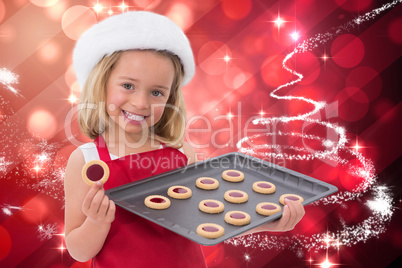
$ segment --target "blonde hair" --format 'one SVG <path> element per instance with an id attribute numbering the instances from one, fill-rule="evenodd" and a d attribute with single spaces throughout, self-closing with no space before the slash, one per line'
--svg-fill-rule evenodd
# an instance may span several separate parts
<path id="1" fill-rule="evenodd" d="M 117 51 L 109 56 L 105 56 L 94 68 L 89 75 L 81 94 L 78 116 L 79 127 L 84 134 L 91 139 L 95 139 L 105 131 L 108 125 L 108 115 L 106 109 L 106 86 L 111 73 L 121 56 L 126 51 Z M 160 51 L 154 50 L 140 50 L 143 51 L 151 51 L 169 58 L 173 62 L 175 72 L 170 94 L 165 107 L 162 117 L 155 125 L 150 127 L 151 134 L 155 134 L 156 139 L 172 147 L 181 147 L 184 136 L 186 121 L 186 109 L 183 95 L 181 89 L 181 84 L 184 73 L 183 67 L 179 58 L 170 52 L 164 50 Z"/>

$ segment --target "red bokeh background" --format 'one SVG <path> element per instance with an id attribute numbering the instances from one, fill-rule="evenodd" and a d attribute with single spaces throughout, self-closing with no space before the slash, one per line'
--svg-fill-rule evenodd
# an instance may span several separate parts
<path id="1" fill-rule="evenodd" d="M 382 5 L 382 1 L 368 0 L 222 0 L 187 1 L 181 0 L 117 0 L 79 0 L 0 0 L 0 69 L 4 68 L 18 75 L 19 84 L 11 84 L 22 94 L 17 96 L 0 83 L 0 114 L 2 151 L 0 160 L 0 267 L 89 267 L 90 263 L 79 263 L 72 259 L 65 248 L 63 236 L 63 172 L 69 155 L 78 145 L 90 141 L 79 132 L 75 118 L 69 117 L 77 103 L 72 96 L 79 99 L 80 89 L 75 78 L 72 66 L 72 52 L 75 41 L 85 29 L 111 15 L 129 10 L 148 10 L 168 16 L 184 30 L 190 39 L 197 67 L 195 78 L 183 89 L 189 121 L 186 139 L 195 149 L 200 160 L 235 151 L 237 141 L 262 127 L 250 124 L 250 118 L 293 115 L 310 111 L 311 106 L 299 101 L 290 102 L 270 98 L 269 93 L 275 88 L 295 78 L 281 67 L 283 59 L 299 42 L 316 34 L 325 32 Z M 337 36 L 313 50 L 296 56 L 288 64 L 306 77 L 297 85 L 285 89 L 280 93 L 302 96 L 337 106 L 337 112 L 323 111 L 319 118 L 333 122 L 346 128 L 349 148 L 358 151 L 373 162 L 379 183 L 390 188 L 393 194 L 394 213 L 384 232 L 366 241 L 344 246 L 328 252 L 329 261 L 347 267 L 385 267 L 389 265 L 401 265 L 402 240 L 401 215 L 402 198 L 401 167 L 401 117 L 402 59 L 402 5 L 398 4 L 346 33 Z M 208 267 L 319 267 L 327 255 L 325 250 L 299 251 L 286 247 L 279 249 L 267 249 L 222 243 L 212 247 L 203 247 Z M 307 214 L 296 228 L 288 233 L 267 234 L 273 237 L 290 237 L 294 234 L 312 235 L 341 229 L 341 220 L 348 225 L 356 225 L 371 215 L 364 202 L 371 197 L 367 192 L 360 199 L 335 205 L 305 207 Z M 343 166 L 318 160 L 308 161 L 268 159 L 276 163 L 335 185 L 342 191 L 353 191 L 361 180 L 348 174 Z M 301 126 L 295 123 L 282 126 L 288 130 L 297 129 Z M 279 15 L 284 22 L 279 28 L 274 22 Z M 293 33 L 298 33 L 298 41 L 291 38 Z M 210 125 L 198 119 L 202 115 Z M 260 140 L 267 144 L 271 140 Z M 103 9 L 95 8 L 98 3 Z"/>

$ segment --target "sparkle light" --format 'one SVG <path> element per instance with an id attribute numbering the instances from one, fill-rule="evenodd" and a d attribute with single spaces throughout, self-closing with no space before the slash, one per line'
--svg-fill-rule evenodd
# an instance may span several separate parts
<path id="1" fill-rule="evenodd" d="M 273 22 L 277 25 L 278 29 L 279 30 L 282 24 L 286 22 L 287 21 L 282 20 L 279 15 L 278 13 L 278 18 Z"/>
<path id="2" fill-rule="evenodd" d="M 328 257 L 325 258 L 327 259 L 323 260 L 325 261 L 319 264 L 321 266 L 319 267 L 326 268 L 330 268 L 334 265 L 328 260 Z"/>
<path id="3" fill-rule="evenodd" d="M 103 7 L 103 6 L 97 2 L 93 8 L 97 14 L 98 16 L 101 11 L 102 13 Z"/>
<path id="4" fill-rule="evenodd" d="M 233 59 L 229 54 L 227 51 L 225 55 L 223 58 L 221 58 L 226 64 L 226 70 L 228 69 L 228 65 L 232 60 Z"/>
<path id="5" fill-rule="evenodd" d="M 18 82 L 18 76 L 7 69 L 5 68 L 1 68 L 0 71 L 0 83 L 4 85 L 5 87 L 6 88 L 13 93 L 18 96 L 22 96 L 17 89 L 10 85 L 15 84 L 19 83 Z"/>
<path id="6" fill-rule="evenodd" d="M 244 255 L 244 259 L 248 262 L 252 261 L 251 260 L 251 258 L 249 254 L 245 253 Z"/>
<path id="7" fill-rule="evenodd" d="M 6 204 L 3 204 L 1 207 L 4 214 L 8 216 L 9 216 L 13 215 L 13 211 L 11 210 L 16 210 L 20 211 L 24 209 L 23 208 L 18 206 L 14 206 Z"/>
<path id="8" fill-rule="evenodd" d="M 72 104 L 76 103 L 79 99 L 73 94 L 71 94 L 68 100 L 69 100 L 71 104 Z"/>
<path id="9" fill-rule="evenodd" d="M 329 57 L 325 54 L 322 56 L 322 58 L 325 62 Z"/>
<path id="10" fill-rule="evenodd" d="M 300 36 L 299 37 L 299 32 L 296 32 L 296 31 L 292 33 L 291 36 L 293 40 L 297 41 L 298 40 Z"/>
<path id="11" fill-rule="evenodd" d="M 277 26 L 278 32 L 279 34 L 280 30 L 280 29 L 284 23 L 289 22 L 284 20 L 283 20 L 280 15 L 279 10 L 278 13 L 276 20 L 272 21 L 270 22 L 272 22 Z"/>
<path id="12" fill-rule="evenodd" d="M 3 156 L 1 157 L 0 158 L 0 172 L 6 173 L 4 172 L 6 172 L 8 168 L 13 162 L 7 161 L 5 157 Z"/>
<path id="13" fill-rule="evenodd" d="M 129 6 L 124 3 L 126 2 L 123 1 L 120 6 L 118 6 L 122 11 L 123 14 L 126 10 L 127 8 L 127 12 L 129 7 Z"/>
<path id="14" fill-rule="evenodd" d="M 52 238 L 57 233 L 58 225 L 55 223 L 51 223 L 53 224 L 47 223 L 49 224 L 42 224 L 38 225 L 38 234 L 39 232 L 38 238 L 42 241 L 48 240 Z"/>
<path id="15" fill-rule="evenodd" d="M 356 152 L 359 152 L 360 149 L 367 148 L 365 147 L 360 145 L 359 142 L 358 136 L 356 136 L 355 143 L 355 145 L 350 148 L 354 148 Z"/>
<path id="16" fill-rule="evenodd" d="M 37 155 L 36 159 L 38 159 L 36 160 L 40 162 L 44 162 L 48 160 L 49 160 L 48 154 L 47 154 L 43 152 L 39 155 Z"/>
<path id="17" fill-rule="evenodd" d="M 226 63 L 228 63 L 231 59 L 231 57 L 230 56 L 226 54 L 224 58 L 223 58 Z"/>
<path id="18" fill-rule="evenodd" d="M 34 169 L 36 171 L 36 175 L 38 175 L 39 171 L 42 169 L 37 163 L 34 168 L 31 169 Z"/>

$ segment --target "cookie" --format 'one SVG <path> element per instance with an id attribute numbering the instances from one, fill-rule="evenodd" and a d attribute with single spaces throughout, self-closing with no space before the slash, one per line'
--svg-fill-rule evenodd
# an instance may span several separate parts
<path id="1" fill-rule="evenodd" d="M 187 199 L 191 197 L 192 196 L 192 192 L 190 188 L 183 186 L 172 186 L 168 189 L 167 194 L 171 197 L 177 199 Z"/>
<path id="2" fill-rule="evenodd" d="M 239 182 L 243 181 L 245 176 L 243 175 L 245 174 L 240 171 L 236 170 L 225 170 L 222 174 L 222 178 L 227 181 L 232 182 Z"/>
<path id="3" fill-rule="evenodd" d="M 223 203 L 217 200 L 207 199 L 206 200 L 202 200 L 199 204 L 199 209 L 204 212 L 206 213 L 215 214 L 223 212 L 224 208 L 224 207 Z"/>
<path id="4" fill-rule="evenodd" d="M 109 177 L 109 170 L 108 166 L 104 161 L 100 160 L 94 160 L 87 162 L 84 166 L 82 170 L 82 177 L 85 183 L 86 183 L 91 186 L 95 184 L 98 180 L 99 181 L 103 184 L 105 184 Z"/>
<path id="5" fill-rule="evenodd" d="M 243 203 L 248 201 L 248 195 L 246 192 L 238 190 L 229 190 L 225 192 L 224 197 L 225 200 L 232 203 Z"/>
<path id="6" fill-rule="evenodd" d="M 284 205 L 285 205 L 284 199 L 289 199 L 287 200 L 302 202 L 304 201 L 303 197 L 300 196 L 295 194 L 282 194 L 284 195 L 280 196 L 279 202 Z"/>
<path id="7" fill-rule="evenodd" d="M 196 180 L 196 186 L 199 188 L 206 190 L 211 190 L 216 189 L 219 187 L 219 183 L 216 179 L 208 177 L 201 177 Z"/>
<path id="8" fill-rule="evenodd" d="M 239 226 L 243 225 L 246 225 L 250 223 L 251 219 L 250 215 L 244 212 L 240 211 L 231 211 L 227 212 L 224 219 L 225 221 L 226 222 L 230 224 Z"/>
<path id="9" fill-rule="evenodd" d="M 269 216 L 281 211 L 281 207 L 277 204 L 268 202 L 261 202 L 263 203 L 259 203 L 256 207 L 256 212 L 260 214 L 265 216 Z"/>
<path id="10" fill-rule="evenodd" d="M 215 239 L 220 237 L 224 235 L 225 233 L 224 228 L 221 226 L 217 224 L 211 223 L 202 223 L 204 224 L 200 224 L 197 228 L 196 233 L 201 236 L 210 239 Z"/>
<path id="11" fill-rule="evenodd" d="M 168 198 L 161 195 L 152 195 L 145 198 L 144 202 L 147 207 L 154 209 L 159 209 L 157 210 L 165 209 L 169 208 L 171 203 L 169 199 Z"/>
<path id="12" fill-rule="evenodd" d="M 275 192 L 276 190 L 276 186 L 272 183 L 265 181 L 258 181 L 253 184 L 252 188 L 255 192 L 263 194 L 271 194 Z"/>

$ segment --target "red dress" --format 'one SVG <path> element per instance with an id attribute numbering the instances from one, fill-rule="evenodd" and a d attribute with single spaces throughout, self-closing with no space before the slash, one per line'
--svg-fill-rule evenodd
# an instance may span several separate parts
<path id="1" fill-rule="evenodd" d="M 141 217 L 127 211 L 117 206 L 115 218 L 111 225 L 111 228 L 101 251 L 92 260 L 92 267 L 105 267 L 109 268 L 122 267 L 207 267 L 203 254 L 202 249 L 200 245 Z M 103 137 L 100 136 L 94 140 L 98 151 L 100 159 L 108 164 L 110 171 L 110 175 L 109 179 L 104 186 L 105 190 L 167 171 L 187 165 L 187 158 L 183 153 L 176 149 L 165 146 L 161 149 L 125 156 L 112 161 Z"/>

